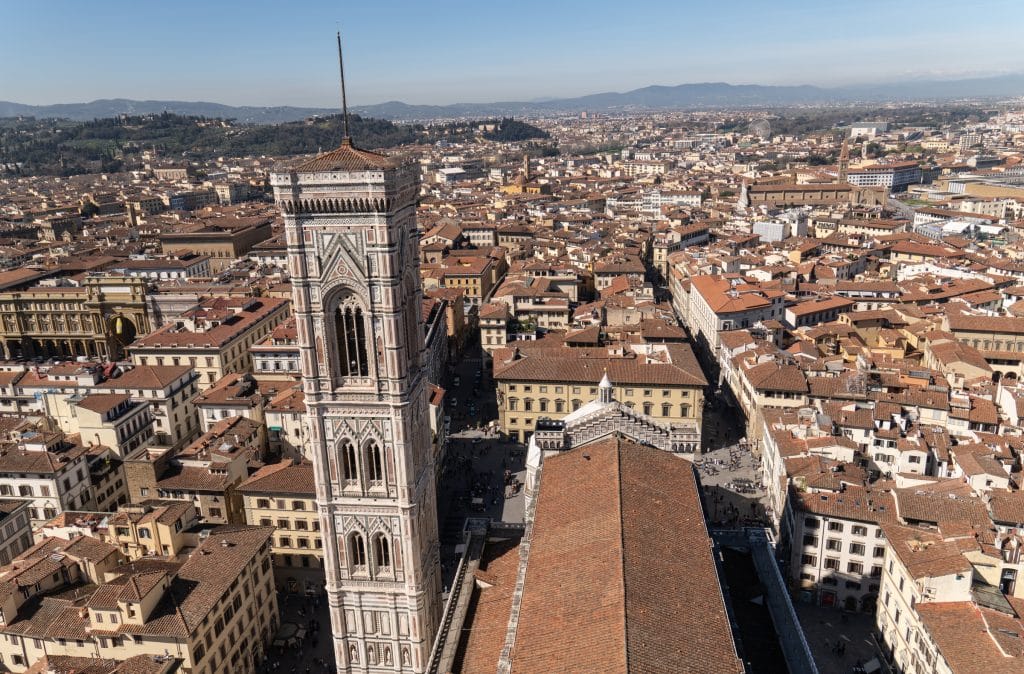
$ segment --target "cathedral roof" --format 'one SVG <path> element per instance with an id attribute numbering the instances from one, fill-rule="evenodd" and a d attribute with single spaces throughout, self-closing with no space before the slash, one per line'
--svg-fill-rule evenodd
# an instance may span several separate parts
<path id="1" fill-rule="evenodd" d="M 692 464 L 673 454 L 614 436 L 546 458 L 533 527 L 511 667 L 512 672 L 569 671 L 663 672 L 698 671 L 720 674 L 744 672 L 736 650 L 701 505 L 699 487 Z"/>
<path id="2" fill-rule="evenodd" d="M 309 173 L 339 170 L 344 171 L 365 171 L 395 168 L 400 164 L 397 160 L 391 157 L 378 153 L 360 149 L 353 145 L 351 138 L 344 138 L 338 148 L 320 154 L 313 158 L 295 165 L 292 170 L 301 173 Z"/>

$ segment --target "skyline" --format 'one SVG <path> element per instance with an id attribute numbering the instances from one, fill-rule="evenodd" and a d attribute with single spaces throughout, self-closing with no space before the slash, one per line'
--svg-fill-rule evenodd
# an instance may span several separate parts
<path id="1" fill-rule="evenodd" d="M 821 8 L 802 0 L 776 4 L 770 17 L 757 14 L 760 4 L 746 0 L 723 7 L 684 7 L 662 2 L 635 2 L 627 16 L 611 13 L 611 2 L 565 3 L 549 6 L 530 0 L 517 4 L 516 10 L 451 1 L 443 11 L 404 0 L 373 6 L 343 6 L 318 0 L 284 15 L 268 2 L 206 6 L 190 0 L 172 5 L 132 5 L 121 0 L 88 7 L 66 2 L 13 3 L 8 0 L 3 10 L 15 32 L 0 47 L 0 59 L 19 68 L 4 73 L 0 99 L 37 106 L 112 98 L 219 102 L 230 105 L 338 107 L 339 101 L 334 33 L 340 27 L 344 43 L 349 104 L 355 107 L 394 100 L 431 105 L 559 98 L 660 85 L 721 81 L 738 84 L 839 86 L 916 79 L 945 79 L 1024 72 L 1024 58 L 1014 53 L 993 55 L 987 47 L 1011 41 L 1014 27 L 1024 20 L 1024 7 L 1002 0 L 975 3 L 968 12 L 952 2 L 866 2 L 829 9 L 830 23 L 820 22 Z"/>

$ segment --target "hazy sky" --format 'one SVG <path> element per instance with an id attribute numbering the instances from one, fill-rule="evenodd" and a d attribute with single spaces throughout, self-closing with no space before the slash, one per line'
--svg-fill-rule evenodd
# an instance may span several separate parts
<path id="1" fill-rule="evenodd" d="M 334 32 L 342 27 L 350 105 L 396 100 L 414 103 L 488 102 L 571 96 L 661 84 L 715 81 L 735 83 L 835 85 L 923 77 L 955 77 L 1024 71 L 1024 52 L 1018 35 L 1024 23 L 1024 0 L 765 0 L 665 1 L 559 0 L 291 0 L 162 0 L 0 0 L 0 100 L 37 104 L 116 98 L 209 101 L 238 105 L 335 106 L 338 98 Z"/>

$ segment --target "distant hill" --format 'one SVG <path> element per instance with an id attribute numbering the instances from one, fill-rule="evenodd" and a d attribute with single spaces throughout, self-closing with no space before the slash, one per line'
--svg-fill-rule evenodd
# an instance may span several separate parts
<path id="1" fill-rule="evenodd" d="M 650 86 L 621 93 L 607 92 L 572 98 L 518 102 L 501 102 L 477 104 L 459 103 L 448 105 L 413 105 L 397 101 L 354 107 L 353 111 L 368 117 L 393 120 L 421 120 L 517 116 L 563 112 L 686 109 L 713 107 L 774 106 L 863 102 L 944 100 L 968 98 L 999 98 L 1024 96 L 1024 73 L 991 77 L 948 80 L 914 80 L 898 83 L 841 87 L 738 85 L 723 83 L 695 83 L 672 86 Z M 65 118 L 81 121 L 127 114 L 140 115 L 167 112 L 188 116 L 230 118 L 247 123 L 269 124 L 301 120 L 308 117 L 336 114 L 338 110 L 326 108 L 231 106 L 213 103 L 172 101 L 137 101 L 125 99 L 108 99 L 84 103 L 32 106 L 0 101 L 0 117 L 24 116 Z"/>
<path id="2" fill-rule="evenodd" d="M 185 116 L 231 119 L 247 123 L 272 124 L 300 120 L 313 116 L 337 114 L 338 109 L 309 108 L 285 106 L 270 107 L 234 106 L 205 102 L 163 101 L 139 101 L 127 99 L 102 99 L 86 103 L 75 103 L 34 106 L 4 101 L 0 101 L 0 117 L 29 116 L 39 118 L 63 118 L 79 121 L 108 118 L 124 114 L 135 115 L 158 114 L 164 112 Z"/>

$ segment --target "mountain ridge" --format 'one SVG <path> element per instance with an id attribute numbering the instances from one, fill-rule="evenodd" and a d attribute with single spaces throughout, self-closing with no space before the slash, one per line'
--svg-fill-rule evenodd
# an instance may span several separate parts
<path id="1" fill-rule="evenodd" d="M 946 80 L 927 79 L 875 85 L 855 85 L 827 88 L 810 85 L 768 85 L 703 82 L 674 85 L 652 85 L 623 92 L 603 92 L 568 98 L 527 101 L 505 101 L 489 103 L 458 103 L 442 105 L 418 105 L 395 100 L 369 105 L 353 106 L 351 111 L 365 116 L 393 120 L 421 120 L 568 113 L 590 110 L 595 112 L 709 108 L 722 107 L 764 107 L 813 104 L 858 103 L 1012 97 L 1024 95 L 1024 72 L 996 76 Z M 299 120 L 318 115 L 337 114 L 337 109 L 295 106 L 236 106 L 200 101 L 168 101 L 113 98 L 81 103 L 67 103 L 39 106 L 0 101 L 0 117 L 66 118 L 77 121 L 128 114 L 157 114 L 164 111 L 182 115 L 228 118 L 247 123 L 268 124 Z"/>

